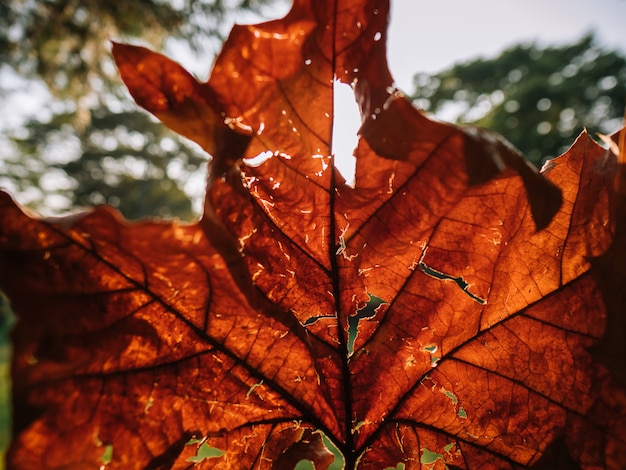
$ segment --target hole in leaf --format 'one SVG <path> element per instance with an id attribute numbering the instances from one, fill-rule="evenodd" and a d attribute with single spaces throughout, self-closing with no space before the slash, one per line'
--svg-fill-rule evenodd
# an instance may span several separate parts
<path id="1" fill-rule="evenodd" d="M 445 393 L 446 396 L 451 400 L 453 404 L 457 404 L 458 403 L 458 399 L 455 394 L 451 392 L 446 390 Z"/>
<path id="2" fill-rule="evenodd" d="M 455 277 L 436 270 L 428 266 L 424 263 L 420 261 L 419 266 L 424 273 L 434 278 L 446 281 L 452 281 L 458 285 L 461 289 L 475 301 L 482 305 L 486 305 L 486 300 L 480 297 L 473 293 L 469 290 L 470 284 L 461 276 Z"/>
<path id="3" fill-rule="evenodd" d="M 197 463 L 213 458 L 218 458 L 225 454 L 225 452 L 221 450 L 214 447 L 209 446 L 205 440 L 205 439 L 191 439 L 184 445 L 192 445 L 201 443 L 197 450 L 196 455 L 188 458 L 187 460 L 188 462 Z"/>
<path id="4" fill-rule="evenodd" d="M 345 466 L 344 458 L 340 451 L 334 444 L 326 435 L 322 433 L 322 440 L 325 446 L 334 456 L 334 460 L 329 466 L 327 470 L 343 470 Z"/>
<path id="5" fill-rule="evenodd" d="M 459 417 L 464 419 L 467 418 L 467 414 L 463 408 L 460 404 L 456 395 L 452 392 L 442 387 L 441 392 L 447 397 L 451 400 L 451 402 Z M 443 450 L 449 450 L 447 449 L 443 448 L 445 449 Z"/>
<path id="6" fill-rule="evenodd" d="M 403 463 L 399 463 L 394 467 L 387 467 L 383 470 L 405 470 L 405 464 Z"/>
<path id="7" fill-rule="evenodd" d="M 294 470 L 315 470 L 315 467 L 313 463 L 309 460 L 302 460 L 298 462 L 294 468 Z"/>
<path id="8" fill-rule="evenodd" d="M 434 465 L 440 458 L 443 462 L 443 455 L 435 452 L 433 452 L 426 448 L 422 448 L 422 455 L 420 458 L 420 463 L 424 465 Z"/>
<path id="9" fill-rule="evenodd" d="M 100 458 L 100 462 L 105 466 L 111 463 L 113 454 L 113 446 L 111 445 L 107 445 L 104 450 L 103 454 Z"/>
<path id="10" fill-rule="evenodd" d="M 248 400 L 249 399 L 251 394 L 253 393 L 255 389 L 262 386 L 264 381 L 262 380 L 260 380 L 260 382 L 252 384 L 246 394 L 246 400 Z"/>
<path id="11" fill-rule="evenodd" d="M 424 347 L 424 350 L 430 354 L 431 356 L 431 365 L 432 367 L 436 367 L 440 358 L 440 357 L 436 355 L 437 349 L 438 351 L 438 346 L 436 345 L 428 345 Z"/>
<path id="12" fill-rule="evenodd" d="M 326 315 L 322 315 L 309 318 L 302 323 L 302 325 L 306 327 L 315 323 L 319 320 L 324 319 L 332 319 L 336 318 L 336 314 L 328 314 Z"/>
<path id="13" fill-rule="evenodd" d="M 344 470 L 345 466 L 345 462 L 343 456 L 339 450 L 335 445 L 324 433 L 320 431 L 315 431 L 321 433 L 322 441 L 327 450 L 328 450 L 334 455 L 334 459 L 332 463 L 327 467 L 327 470 Z M 303 459 L 298 462 L 294 468 L 294 470 L 315 470 L 316 468 L 313 462 L 307 459 Z"/>
<path id="14" fill-rule="evenodd" d="M 245 159 L 244 157 L 243 162 L 250 167 L 257 167 L 261 165 L 275 155 L 270 150 L 263 152 L 254 157 Z"/>
<path id="15" fill-rule="evenodd" d="M 384 300 L 372 294 L 368 294 L 369 299 L 363 308 L 357 310 L 356 315 L 349 317 L 348 322 L 349 327 L 348 334 L 348 354 L 352 355 L 354 351 L 354 343 L 355 343 L 358 331 L 358 324 L 362 319 L 373 318 L 376 314 L 379 307 L 384 304 L 388 304 Z"/>
<path id="16" fill-rule="evenodd" d="M 350 86 L 335 79 L 333 88 L 334 104 L 334 108 L 332 139 L 332 152 L 335 156 L 335 163 L 340 172 L 345 179 L 347 184 L 352 186 L 354 184 L 355 176 L 356 159 L 353 154 L 358 142 L 358 131 L 360 127 L 360 113 L 355 98 L 353 90 Z"/>

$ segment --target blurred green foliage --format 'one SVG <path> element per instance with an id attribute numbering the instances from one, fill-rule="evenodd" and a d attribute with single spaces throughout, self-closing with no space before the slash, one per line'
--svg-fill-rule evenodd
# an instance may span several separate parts
<path id="1" fill-rule="evenodd" d="M 274 14 L 264 7 L 270 0 L 55 0 L 40 1 L 9 0 L 0 2 L 0 109 L 4 110 L 0 122 L 0 188 L 9 192 L 21 203 L 46 215 L 59 214 L 78 208 L 105 203 L 116 206 L 129 220 L 149 216 L 191 219 L 199 215 L 200 207 L 193 207 L 191 198 L 203 199 L 191 186 L 203 188 L 205 172 L 199 170 L 209 157 L 194 144 L 180 137 L 137 108 L 119 78 L 110 53 L 110 40 L 138 42 L 159 51 L 182 50 L 190 57 L 202 56 L 203 70 L 208 73 L 212 57 L 237 16 L 244 14 L 259 16 Z M 13 320 L 8 301 L 0 294 L 0 470 L 4 468 L 4 453 L 10 439 L 10 351 L 9 334 Z"/>
<path id="2" fill-rule="evenodd" d="M 202 73 L 208 74 L 211 60 L 237 16 L 274 14 L 265 7 L 269 0 L 126 0 L 122 2 L 93 0 L 51 0 L 44 2 L 7 1 L 0 4 L 0 107 L 13 110 L 0 121 L 0 187 L 13 195 L 22 204 L 46 215 L 61 214 L 77 208 L 106 203 L 116 206 L 129 220 L 147 216 L 174 217 L 189 220 L 199 215 L 203 198 L 204 172 L 198 170 L 209 158 L 198 146 L 172 132 L 142 111 L 133 103 L 119 78 L 110 53 L 110 40 L 140 43 L 159 51 L 177 51 L 177 55 L 189 58 L 203 57 L 189 62 L 202 65 Z M 21 117 L 19 106 L 35 102 L 35 108 Z"/>
<path id="3" fill-rule="evenodd" d="M 27 131 L 12 137 L 17 151 L 4 159 L 4 167 L 12 176 L 12 184 L 17 187 L 15 191 L 29 198 L 31 207 L 44 210 L 51 207 L 58 207 L 60 212 L 64 209 L 106 204 L 116 207 L 130 220 L 148 216 L 165 217 L 177 217 L 184 220 L 190 220 L 197 216 L 184 186 L 194 178 L 198 179 L 198 188 L 203 186 L 204 172 L 198 171 L 208 160 L 195 144 L 177 136 L 144 112 L 132 111 L 113 113 L 96 110 L 91 114 L 89 123 L 78 139 L 74 129 L 66 122 L 72 118 L 67 114 L 56 115 L 48 122 L 30 121 Z M 37 155 L 41 158 L 28 158 Z"/>
<path id="4" fill-rule="evenodd" d="M 504 51 L 497 57 L 489 59 L 480 58 L 453 66 L 437 74 L 417 74 L 414 78 L 413 98 L 417 105 L 444 119 L 466 124 L 472 124 L 497 131 L 518 147 L 529 160 L 539 166 L 547 159 L 558 155 L 565 151 L 584 128 L 588 129 L 592 136 L 596 133 L 613 133 L 620 127 L 626 103 L 626 58 L 618 51 L 605 50 L 597 45 L 593 35 L 587 35 L 574 44 L 555 47 L 540 47 L 535 44 L 514 46 Z"/>
<path id="5" fill-rule="evenodd" d="M 11 351 L 9 339 L 9 335 L 14 319 L 9 303 L 5 296 L 0 291 L 0 469 L 4 469 L 4 454 L 8 446 L 10 439 L 11 432 L 10 428 L 11 424 L 10 415 L 10 363 Z"/>

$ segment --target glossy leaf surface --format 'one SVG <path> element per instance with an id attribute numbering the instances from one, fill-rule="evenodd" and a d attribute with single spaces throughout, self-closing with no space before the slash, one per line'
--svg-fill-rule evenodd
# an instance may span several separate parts
<path id="1" fill-rule="evenodd" d="M 582 134 L 567 154 L 553 161 L 543 175 L 536 174 L 501 137 L 474 128 L 459 128 L 428 120 L 395 89 L 384 58 L 388 3 L 374 0 L 325 2 L 298 0 L 285 19 L 233 29 L 207 83 L 199 83 L 173 61 L 146 49 L 116 44 L 113 50 L 122 76 L 137 101 L 175 130 L 196 141 L 213 155 L 204 215 L 196 225 L 150 222 L 129 225 L 108 208 L 55 221 L 28 218 L 5 195 L 0 205 L 0 282 L 19 313 L 13 368 L 16 436 L 8 458 L 13 468 L 291 468 L 303 458 L 324 469 L 334 460 L 322 436 L 334 442 L 349 469 L 412 468 L 617 468 L 626 458 L 626 397 L 619 381 L 623 363 L 615 333 L 605 334 L 607 324 L 623 328 L 623 296 L 617 287 L 625 272 L 614 261 L 624 254 L 620 239 L 623 204 L 616 157 Z M 363 116 L 354 186 L 347 185 L 332 163 L 333 78 L 352 84 Z"/>

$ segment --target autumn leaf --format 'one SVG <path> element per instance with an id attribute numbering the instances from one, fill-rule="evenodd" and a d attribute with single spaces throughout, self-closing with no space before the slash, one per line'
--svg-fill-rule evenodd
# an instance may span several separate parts
<path id="1" fill-rule="evenodd" d="M 336 447 L 347 469 L 415 469 L 619 468 L 626 459 L 626 396 L 624 392 L 624 226 L 624 194 L 616 156 L 583 133 L 569 150 L 538 174 L 499 136 L 475 128 L 461 128 L 429 120 L 395 88 L 384 57 L 389 4 L 381 0 L 297 1 L 283 20 L 233 28 L 207 83 L 200 83 L 171 60 L 140 47 L 116 44 L 113 50 L 121 74 L 135 100 L 169 126 L 197 142 L 213 156 L 203 218 L 193 225 L 151 221 L 129 224 L 107 206 L 58 220 L 27 216 L 4 194 L 0 199 L 0 287 L 7 292 L 20 319 L 13 335 L 14 439 L 7 458 L 11 469 L 167 468 L 284 469 L 308 459 L 318 468 L 329 468 Z M 362 115 L 354 186 L 347 185 L 332 157 L 333 79 L 352 84 Z"/>

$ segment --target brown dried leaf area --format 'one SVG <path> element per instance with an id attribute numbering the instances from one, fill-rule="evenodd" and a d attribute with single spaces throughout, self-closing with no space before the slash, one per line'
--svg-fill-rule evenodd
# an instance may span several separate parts
<path id="1" fill-rule="evenodd" d="M 174 129 L 202 145 L 213 156 L 203 219 L 193 225 L 153 222 L 129 224 L 105 206 L 82 215 L 56 220 L 29 218 L 5 194 L 0 208 L 0 281 L 20 319 L 14 334 L 14 439 L 7 458 L 11 469 L 163 468 L 290 469 L 310 460 L 316 469 L 416 469 L 621 468 L 626 460 L 626 396 L 624 392 L 624 189 L 617 157 L 582 134 L 570 150 L 538 175 L 501 138 L 482 130 L 459 128 L 428 120 L 395 89 L 384 58 L 388 3 L 374 0 L 298 1 L 283 20 L 234 28 L 206 83 L 200 83 L 171 60 L 142 48 L 116 44 L 113 51 L 122 76 L 137 102 Z M 352 85 L 363 116 L 354 185 L 347 185 L 334 166 L 331 146 L 334 77 Z"/>

